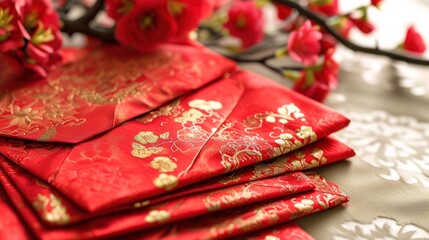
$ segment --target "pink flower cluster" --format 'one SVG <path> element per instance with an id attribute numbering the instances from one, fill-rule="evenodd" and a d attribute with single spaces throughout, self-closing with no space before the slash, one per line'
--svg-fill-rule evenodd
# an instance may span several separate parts
<path id="1" fill-rule="evenodd" d="M 212 10 L 212 0 L 113 0 L 106 0 L 106 6 L 107 14 L 116 21 L 115 36 L 120 43 L 130 46 L 141 51 L 147 51 L 151 50 L 158 44 L 169 42 L 181 42 L 189 40 L 189 33 L 198 26 L 203 19 L 209 16 Z"/>
<path id="2" fill-rule="evenodd" d="M 62 45 L 62 37 L 59 28 L 60 28 L 58 15 L 52 6 L 50 0 L 0 0 L 0 57 L 4 62 L 8 62 L 13 66 L 19 66 L 25 69 L 30 69 L 38 75 L 44 77 L 51 66 L 60 61 L 61 57 L 59 51 Z"/>

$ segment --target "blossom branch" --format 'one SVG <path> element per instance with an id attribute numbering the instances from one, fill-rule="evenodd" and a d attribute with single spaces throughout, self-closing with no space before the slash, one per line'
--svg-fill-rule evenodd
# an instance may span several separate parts
<path id="1" fill-rule="evenodd" d="M 394 60 L 404 61 L 413 64 L 429 66 L 429 60 L 424 59 L 413 56 L 409 54 L 383 50 L 377 47 L 373 48 L 365 47 L 358 45 L 348 40 L 343 37 L 327 23 L 326 19 L 306 8 L 297 2 L 290 0 L 273 0 L 273 1 L 287 6 L 294 9 L 304 16 L 313 21 L 323 28 L 339 42 L 348 48 L 355 51 L 360 52 L 376 55 L 388 57 Z"/>
<path id="2" fill-rule="evenodd" d="M 94 5 L 89 8 L 84 15 L 79 18 L 75 20 L 68 19 L 65 13 L 70 10 L 70 5 L 73 5 L 74 0 L 68 0 L 65 6 L 69 6 L 63 14 L 61 14 L 61 18 L 63 25 L 61 30 L 66 33 L 70 35 L 77 32 L 82 33 L 99 38 L 112 42 L 116 41 L 113 32 L 112 28 L 99 27 L 91 24 L 90 23 L 104 7 L 104 0 L 97 0 Z"/>

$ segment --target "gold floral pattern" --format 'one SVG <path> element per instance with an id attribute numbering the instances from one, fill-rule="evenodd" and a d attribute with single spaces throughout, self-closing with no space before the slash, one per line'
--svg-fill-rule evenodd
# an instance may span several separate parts
<path id="1" fill-rule="evenodd" d="M 174 119 L 174 121 L 180 123 L 184 124 L 188 122 L 200 122 L 204 114 L 200 111 L 196 109 L 191 108 L 190 110 L 183 112 L 181 116 Z"/>
<path id="2" fill-rule="evenodd" d="M 257 197 L 259 195 L 257 191 L 251 189 L 252 184 L 247 184 L 240 189 L 234 190 L 230 189 L 226 190 L 226 191 L 222 189 L 211 193 L 202 200 L 206 208 L 210 211 L 215 211 L 220 210 L 223 205 L 234 205 L 246 202 L 253 197 Z"/>
<path id="3" fill-rule="evenodd" d="M 204 130 L 199 126 L 196 126 L 194 125 L 190 127 L 186 127 L 177 131 L 177 138 L 182 141 L 189 142 L 198 142 L 205 141 L 209 139 L 211 135 L 210 133 Z"/>
<path id="4" fill-rule="evenodd" d="M 227 172 L 237 169 L 242 163 L 247 162 L 258 162 L 262 160 L 262 156 L 261 149 L 270 149 L 271 145 L 264 139 L 257 136 L 247 136 L 243 137 L 232 139 L 220 148 L 221 160 L 221 164 Z"/>
<path id="5" fill-rule="evenodd" d="M 159 137 L 152 132 L 148 131 L 144 131 L 146 132 L 139 132 L 134 138 L 136 141 L 142 144 L 155 143 L 157 142 Z"/>
<path id="6" fill-rule="evenodd" d="M 156 222 L 160 223 L 168 221 L 170 217 L 170 213 L 164 210 L 151 210 L 147 216 L 145 217 L 145 221 L 149 223 L 156 223 Z"/>
<path id="7" fill-rule="evenodd" d="M 208 101 L 200 99 L 197 99 L 190 101 L 189 104 L 190 107 L 195 108 L 206 111 L 214 110 L 218 110 L 222 109 L 222 105 L 220 102 L 216 101 Z"/>
<path id="8" fill-rule="evenodd" d="M 149 123 L 155 120 L 156 118 L 164 116 L 176 116 L 180 113 L 181 107 L 180 103 L 180 99 L 178 99 L 167 105 L 159 108 L 158 110 L 154 110 L 148 113 L 141 117 L 136 119 L 136 121 L 144 123 Z"/>
<path id="9" fill-rule="evenodd" d="M 136 208 L 140 208 L 150 205 L 150 200 L 146 200 L 144 201 L 138 202 L 134 203 L 133 207 L 134 206 Z"/>
<path id="10" fill-rule="evenodd" d="M 270 123 L 274 123 L 278 122 L 282 124 L 286 124 L 290 121 L 294 121 L 299 120 L 303 122 L 306 121 L 305 116 L 301 111 L 295 104 L 291 103 L 291 104 L 284 105 L 278 108 L 276 113 L 270 112 L 272 113 L 258 113 L 254 115 L 247 117 L 243 122 L 246 127 L 251 128 L 258 128 L 262 126 L 263 121 Z"/>
<path id="11" fill-rule="evenodd" d="M 177 168 L 177 164 L 173 162 L 170 158 L 166 157 L 155 157 L 149 164 L 151 168 L 158 170 L 158 171 L 163 173 L 167 172 L 171 172 L 175 170 Z"/>
<path id="12" fill-rule="evenodd" d="M 161 173 L 154 181 L 155 186 L 166 190 L 170 190 L 177 186 L 178 184 L 178 179 L 176 176 L 170 175 L 163 173 Z"/>
<path id="13" fill-rule="evenodd" d="M 157 154 L 162 152 L 165 149 L 162 147 L 146 147 L 138 143 L 134 142 L 132 145 L 133 150 L 132 148 L 131 154 L 135 157 L 140 158 L 145 158 L 149 157 L 153 154 Z"/>
<path id="14" fill-rule="evenodd" d="M 61 200 L 53 194 L 52 193 L 48 196 L 50 197 L 40 194 L 38 194 L 38 200 L 34 202 L 33 201 L 33 206 L 40 212 L 42 217 L 45 221 L 59 225 L 65 225 L 69 223 L 70 221 L 70 217 L 67 212 L 67 210 L 62 204 Z"/>
<path id="15" fill-rule="evenodd" d="M 311 143 L 316 141 L 317 140 L 317 136 L 313 130 L 312 127 L 308 126 L 301 126 L 301 128 L 296 130 L 296 135 L 300 138 L 304 140 L 308 143 Z"/>
<path id="16" fill-rule="evenodd" d="M 114 116 L 109 116 L 115 126 L 139 114 L 154 108 L 165 102 L 214 79 L 223 71 L 231 67 L 229 62 L 208 51 L 195 50 L 189 47 L 180 48 L 168 46 L 148 54 L 139 54 L 119 46 L 104 46 L 94 49 L 87 57 L 60 67 L 50 73 L 47 79 L 33 84 L 21 86 L 6 92 L 0 92 L 0 134 L 11 136 L 25 136 L 30 139 L 47 141 L 52 139 L 65 142 L 70 141 L 63 134 L 73 128 L 87 124 L 92 113 L 96 112 L 100 113 L 102 109 L 110 109 L 110 105 L 121 105 L 116 111 Z M 140 112 L 123 112 L 129 107 L 128 102 L 139 101 Z M 82 134 L 80 141 L 107 129 L 101 129 L 97 132 Z M 155 115 L 150 114 L 146 120 L 152 120 Z M 39 136 L 51 129 L 56 129 L 43 136 Z M 215 108 L 219 106 L 209 102 L 209 105 Z M 164 107 L 163 111 L 171 112 L 170 109 Z M 195 53 L 199 57 L 188 57 Z M 157 114 L 164 114 L 158 110 Z"/>

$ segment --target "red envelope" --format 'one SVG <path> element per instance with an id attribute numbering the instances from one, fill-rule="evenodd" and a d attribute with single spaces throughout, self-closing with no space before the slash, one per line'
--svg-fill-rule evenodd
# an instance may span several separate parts
<path id="1" fill-rule="evenodd" d="M 90 221 L 64 228 L 60 228 L 56 229 L 44 227 L 39 221 L 15 186 L 11 184 L 10 180 L 2 171 L 0 175 L 0 179 L 6 190 L 16 206 L 21 206 L 18 210 L 24 219 L 37 236 L 43 239 L 69 239 L 101 237 L 110 237 L 128 233 L 133 231 L 145 229 L 167 224 L 185 219 L 241 206 L 269 199 L 279 198 L 278 197 L 309 190 L 314 188 L 314 183 L 303 174 L 298 172 L 274 178 L 257 181 L 213 191 L 196 194 L 172 200 L 135 211 L 131 211 L 104 216 Z M 44 216 L 52 219 L 56 218 L 66 221 L 68 217 L 67 208 L 63 201 L 52 194 L 48 197 L 41 195 L 40 199 L 32 204 L 40 207 L 45 212 Z"/>
<path id="2" fill-rule="evenodd" d="M 280 225 L 259 231 L 243 236 L 234 237 L 228 239 L 235 240 L 316 240 L 296 224 L 292 222 L 288 222 Z M 131 234 L 126 237 L 127 240 L 148 240 L 148 235 L 145 233 L 139 233 L 137 234 Z M 162 239 L 162 236 L 155 238 L 158 236 L 150 235 L 156 239 Z"/>
<path id="3" fill-rule="evenodd" d="M 235 70 L 235 63 L 203 47 L 171 45 L 163 45 L 146 54 L 142 54 L 128 48 L 117 45 L 102 44 L 93 49 L 82 58 L 59 67 L 50 73 L 46 79 L 38 81 L 13 81 L 11 85 L 0 87 L 0 135 L 10 137 L 40 141 L 66 142 L 73 143 L 80 142 L 116 126 L 130 119 L 147 112 L 189 91 L 196 89 L 219 78 L 229 71 Z"/>
<path id="4" fill-rule="evenodd" d="M 179 197 L 206 191 L 219 189 L 244 183 L 276 176 L 289 172 L 302 170 L 320 166 L 351 157 L 355 154 L 350 148 L 334 139 L 328 137 L 320 140 L 310 145 L 303 148 L 276 158 L 272 161 L 251 166 L 238 170 L 230 174 L 226 174 L 185 188 L 171 193 L 165 196 L 157 197 L 149 200 L 136 202 L 133 204 L 128 204 L 101 212 L 91 213 L 82 210 L 42 180 L 30 174 L 16 165 L 0 158 L 0 164 L 19 190 L 29 202 L 37 202 L 41 197 L 47 199 L 53 196 L 59 199 L 65 207 L 68 216 L 66 222 L 61 218 L 49 218 L 45 215 L 47 212 L 35 206 L 33 206 L 41 219 L 47 224 L 52 225 L 62 225 L 69 224 L 96 217 L 109 212 L 115 212 L 133 209 L 137 206 L 154 204 Z"/>
<path id="5" fill-rule="evenodd" d="M 13 239 L 22 240 L 31 239 L 29 234 L 20 220 L 18 215 L 15 211 L 7 196 L 7 195 L 2 186 L 0 184 L 0 239 L 6 239 L 4 240 Z"/>
<path id="6" fill-rule="evenodd" d="M 61 146 L 65 151 L 48 145 L 34 147 L 21 143 L 23 150 L 8 154 L 10 144 L 3 144 L 0 148 L 1 153 L 37 175 L 43 175 L 51 184 L 76 203 L 87 210 L 96 211 L 143 199 L 148 199 L 176 189 L 293 151 L 346 126 L 350 121 L 338 113 L 326 107 L 260 76 L 246 71 L 238 71 L 231 75 L 230 79 L 224 79 L 185 97 L 180 100 L 148 114 L 138 120 L 129 122 L 98 137 L 72 147 Z M 234 98 L 239 99 L 241 93 L 236 81 L 243 83 L 245 90 L 236 108 Z M 219 129 L 217 124 L 225 118 L 229 111 L 222 106 L 235 107 Z M 40 169 L 40 162 L 47 162 L 48 169 Z M 62 158 L 54 159 L 55 155 Z M 51 175 L 44 174 L 47 170 Z M 223 86 L 228 81 L 228 87 Z"/>
<path id="7" fill-rule="evenodd" d="M 256 180 L 264 179 L 270 177 L 277 176 L 288 172 L 306 170 L 326 165 L 353 157 L 355 153 L 353 149 L 335 139 L 330 137 L 326 137 L 300 149 L 280 156 L 268 161 L 267 161 L 250 166 L 198 183 L 186 187 L 164 196 L 158 197 L 154 200 L 158 201 L 167 200 L 171 198 L 188 195 L 188 194 L 216 189 Z M 150 201 L 153 202 L 152 198 Z"/>
<path id="8" fill-rule="evenodd" d="M 242 239 L 251 240 L 316 240 L 296 224 L 292 222 L 288 222 L 268 229 L 253 233 L 248 235 L 235 238 L 237 240 L 244 240 Z"/>
<path id="9" fill-rule="evenodd" d="M 348 202 L 349 198 L 340 191 L 336 185 L 323 179 L 320 175 L 312 173 L 308 176 L 313 180 L 316 185 L 316 189 L 314 191 L 286 197 L 265 202 L 242 208 L 236 208 L 215 214 L 173 224 L 168 227 L 164 227 L 146 231 L 129 239 L 160 239 L 164 240 L 175 239 L 213 239 L 228 238 L 254 232 L 278 224 L 285 222 L 339 205 Z"/>

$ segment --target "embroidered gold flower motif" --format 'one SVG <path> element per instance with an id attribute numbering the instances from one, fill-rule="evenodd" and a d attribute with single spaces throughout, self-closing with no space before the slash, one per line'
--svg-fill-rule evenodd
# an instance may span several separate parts
<path id="1" fill-rule="evenodd" d="M 181 129 L 177 131 L 177 138 L 182 141 L 189 142 L 199 142 L 207 140 L 211 135 L 210 133 L 204 130 L 199 126 L 192 126 L 190 127 Z"/>
<path id="2" fill-rule="evenodd" d="M 292 103 L 293 104 L 284 105 L 281 107 L 277 109 L 278 113 L 284 116 L 289 116 L 295 118 L 295 119 L 304 118 L 305 116 L 301 111 L 296 105 Z"/>
<path id="3" fill-rule="evenodd" d="M 302 199 L 301 202 L 297 203 L 294 204 L 294 207 L 298 209 L 300 212 L 304 213 L 308 213 L 313 211 L 313 207 L 314 203 L 312 200 L 306 199 Z"/>
<path id="4" fill-rule="evenodd" d="M 154 143 L 156 143 L 157 142 L 159 137 L 152 132 L 148 131 L 143 131 L 145 132 L 139 132 L 134 138 L 135 140 L 143 144 Z"/>
<path id="5" fill-rule="evenodd" d="M 288 133 L 282 133 L 284 134 L 280 134 L 278 139 L 275 140 L 275 143 L 279 145 L 279 147 L 274 147 L 274 152 L 273 157 L 279 156 L 294 150 L 297 149 L 302 146 L 302 142 L 298 141 L 299 140 L 294 140 L 292 135 Z"/>
<path id="6" fill-rule="evenodd" d="M 153 223 L 158 222 L 160 223 L 168 221 L 170 217 L 170 215 L 167 211 L 163 210 L 151 210 L 147 216 L 145 218 L 146 222 Z"/>
<path id="7" fill-rule="evenodd" d="M 154 181 L 155 186 L 159 188 L 162 188 L 166 190 L 170 190 L 176 186 L 178 185 L 178 178 L 172 175 L 164 174 L 166 173 L 161 173 Z"/>
<path id="8" fill-rule="evenodd" d="M 173 162 L 170 158 L 166 157 L 155 157 L 150 163 L 150 167 L 154 169 L 158 170 L 163 173 L 167 172 L 171 172 L 175 170 L 177 168 L 177 164 Z"/>
<path id="9" fill-rule="evenodd" d="M 135 157 L 141 158 L 145 158 L 149 157 L 153 154 L 156 154 L 161 152 L 165 149 L 162 147 L 150 147 L 148 148 L 138 143 L 134 142 L 132 145 L 133 149 L 132 148 L 131 154 Z"/>
<path id="10" fill-rule="evenodd" d="M 279 237 L 271 235 L 267 235 L 267 237 L 266 235 L 264 240 L 281 240 Z"/>
<path id="11" fill-rule="evenodd" d="M 310 126 L 301 126 L 301 128 L 299 129 L 297 129 L 296 134 L 298 137 L 305 140 L 310 139 L 310 142 L 313 142 L 317 140 L 317 136 L 316 134 Z"/>
<path id="12" fill-rule="evenodd" d="M 64 225 L 69 223 L 70 221 L 70 217 L 67 213 L 67 209 L 62 205 L 62 201 L 57 197 L 55 195 L 51 194 L 49 196 L 41 195 L 43 194 L 38 194 L 38 200 L 33 203 L 33 205 L 38 211 L 42 213 L 42 217 L 45 221 L 59 225 Z"/>
<path id="13" fill-rule="evenodd" d="M 42 120 L 42 115 L 41 117 L 38 110 L 34 110 L 30 107 L 25 107 L 21 109 L 19 106 L 14 106 L 13 110 L 12 110 L 11 114 L 3 117 L 12 119 L 9 124 L 9 126 L 12 126 L 17 125 L 24 128 L 26 127 L 30 127 L 35 120 Z"/>
<path id="14" fill-rule="evenodd" d="M 200 99 L 196 99 L 191 101 L 187 104 L 191 107 L 206 111 L 213 110 L 218 110 L 222 108 L 222 104 L 220 102 L 216 101 L 208 101 Z"/>
<path id="15" fill-rule="evenodd" d="M 147 206 L 150 204 L 150 200 L 144 200 L 146 201 L 138 202 L 134 203 L 134 207 L 137 208 L 139 208 Z"/>
<path id="16" fill-rule="evenodd" d="M 174 119 L 175 122 L 181 123 L 183 124 L 187 122 L 197 122 L 203 115 L 203 113 L 196 109 L 192 109 L 194 108 L 191 109 L 187 111 L 183 112 L 181 116 Z"/>

